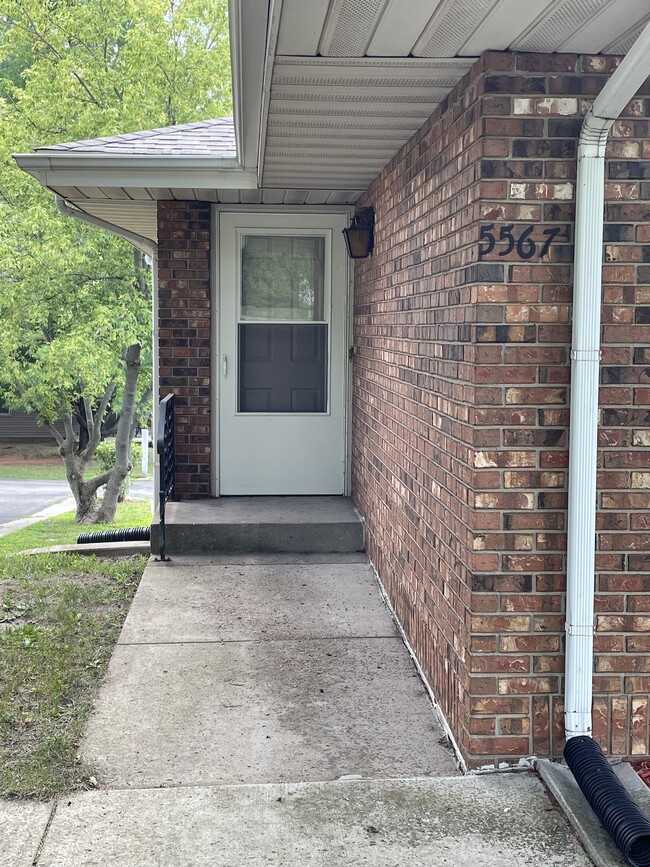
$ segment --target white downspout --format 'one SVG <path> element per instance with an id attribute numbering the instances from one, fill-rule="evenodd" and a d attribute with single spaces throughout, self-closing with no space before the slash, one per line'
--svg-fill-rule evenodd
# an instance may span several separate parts
<path id="1" fill-rule="evenodd" d="M 612 125 L 650 74 L 650 23 L 645 28 L 596 99 L 583 124 L 579 140 L 576 192 L 575 251 L 570 421 L 566 628 L 565 697 L 565 739 L 592 734 L 592 703 L 597 448 L 602 272 L 602 252 L 604 213 L 604 171 L 606 142 Z"/>
<path id="2" fill-rule="evenodd" d="M 79 209 L 70 207 L 61 195 L 55 194 L 55 203 L 57 208 L 62 215 L 73 218 L 116 235 L 127 241 L 152 259 L 152 336 L 153 370 L 152 374 L 153 382 L 153 431 L 154 453 L 154 492 L 159 489 L 159 459 L 155 446 L 156 440 L 157 410 L 159 393 L 158 324 L 158 247 L 156 243 L 146 237 L 114 225 L 97 217 L 90 215 Z M 156 503 L 154 497 L 153 507 L 155 511 Z"/>
<path id="3" fill-rule="evenodd" d="M 157 507 L 156 492 L 160 491 L 160 459 L 157 449 L 157 443 L 158 407 L 160 399 L 159 376 L 159 298 L 158 289 L 159 285 L 158 270 L 158 247 L 153 251 L 152 268 L 152 389 L 152 428 L 154 469 L 153 474 L 153 487 L 154 495 L 152 503 L 152 510 L 154 514 Z"/>

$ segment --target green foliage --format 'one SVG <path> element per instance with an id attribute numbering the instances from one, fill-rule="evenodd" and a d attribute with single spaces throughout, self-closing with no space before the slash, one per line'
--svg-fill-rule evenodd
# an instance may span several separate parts
<path id="1" fill-rule="evenodd" d="M 150 311 L 149 280 L 142 280 L 142 263 L 125 241 L 57 213 L 52 195 L 17 168 L 10 154 L 31 151 L 40 146 L 220 116 L 231 110 L 226 0 L 75 0 L 47 3 L 42 0 L 0 0 L 0 224 L 0 366 L 9 387 L 6 400 L 13 406 L 36 412 L 44 424 L 65 417 L 82 394 L 95 405 L 111 380 L 121 380 L 123 348 L 138 342 L 143 348 L 143 358 L 150 357 Z M 113 404 L 119 407 L 119 388 Z"/>
<path id="2" fill-rule="evenodd" d="M 101 472 L 111 470 L 115 464 L 115 452 L 116 444 L 114 440 L 105 440 L 99 444 L 95 452 L 95 459 L 99 465 Z M 138 443 L 132 442 L 131 447 L 131 460 L 134 467 L 140 466 L 142 459 L 142 446 Z"/>

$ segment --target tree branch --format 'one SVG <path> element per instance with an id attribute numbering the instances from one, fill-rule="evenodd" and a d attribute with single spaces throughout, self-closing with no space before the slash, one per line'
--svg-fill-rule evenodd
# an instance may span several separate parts
<path id="1" fill-rule="evenodd" d="M 85 490 L 93 494 L 103 485 L 107 484 L 112 474 L 112 470 L 108 470 L 84 483 L 85 487 Z"/>
<path id="2" fill-rule="evenodd" d="M 103 107 L 101 103 L 97 100 L 92 92 L 89 88 L 85 83 L 81 77 L 76 71 L 72 71 L 72 75 L 76 78 L 79 83 L 88 95 L 93 104 L 94 104 L 99 108 Z"/>
<path id="3" fill-rule="evenodd" d="M 117 280 L 125 280 L 132 279 L 132 275 L 128 274 L 123 274 L 100 276 L 91 275 L 78 272 L 68 272 L 62 274 L 63 277 L 75 277 L 82 278 L 86 282 L 95 282 Z"/>
<path id="4" fill-rule="evenodd" d="M 50 424 L 48 427 L 56 441 L 58 446 L 61 448 L 65 445 L 65 440 L 63 436 L 59 432 L 54 425 Z"/>
<path id="5" fill-rule="evenodd" d="M 46 46 L 54 55 L 58 60 L 62 60 L 63 56 L 38 30 L 32 18 L 27 14 L 27 19 L 31 25 L 31 29 L 26 27 L 13 19 L 12 24 L 20 29 L 22 29 L 29 33 Z M 98 108 L 102 108 L 101 104 L 97 99 L 78 73 L 72 69 L 72 75 L 78 82 L 86 92 L 91 100 Z"/>
<path id="6" fill-rule="evenodd" d="M 85 425 L 87 430 L 89 441 L 92 439 L 95 428 L 95 419 L 90 402 L 85 395 L 81 397 L 84 409 Z"/>
<path id="7" fill-rule="evenodd" d="M 74 441 L 74 431 L 72 421 L 72 416 L 68 413 L 63 419 L 64 428 L 65 432 L 65 439 L 61 446 L 63 447 L 70 444 Z"/>
<path id="8" fill-rule="evenodd" d="M 116 387 L 115 379 L 112 379 L 107 386 L 94 415 L 91 415 L 92 421 L 92 428 L 89 423 L 88 430 L 88 442 L 84 451 L 84 459 L 89 460 L 94 453 L 101 439 L 101 426 L 109 403 L 112 397 Z"/>

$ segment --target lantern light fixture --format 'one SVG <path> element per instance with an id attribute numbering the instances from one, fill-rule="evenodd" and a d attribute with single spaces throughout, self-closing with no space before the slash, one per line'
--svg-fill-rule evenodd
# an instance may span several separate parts
<path id="1" fill-rule="evenodd" d="M 342 230 L 345 240 L 348 253 L 351 259 L 359 259 L 368 257 L 371 253 L 373 249 L 374 237 L 374 209 L 371 207 L 367 207 L 358 210 L 352 218 L 350 226 Z"/>

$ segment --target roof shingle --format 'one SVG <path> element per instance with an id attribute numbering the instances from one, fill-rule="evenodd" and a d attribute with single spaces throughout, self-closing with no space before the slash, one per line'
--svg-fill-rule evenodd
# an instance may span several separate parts
<path id="1" fill-rule="evenodd" d="M 236 158 L 236 150 L 233 118 L 229 117 L 177 125 L 149 130 L 58 144 L 39 148 L 37 152 L 63 151 L 83 153 L 145 155 L 187 155 L 206 156 L 222 158 Z"/>

